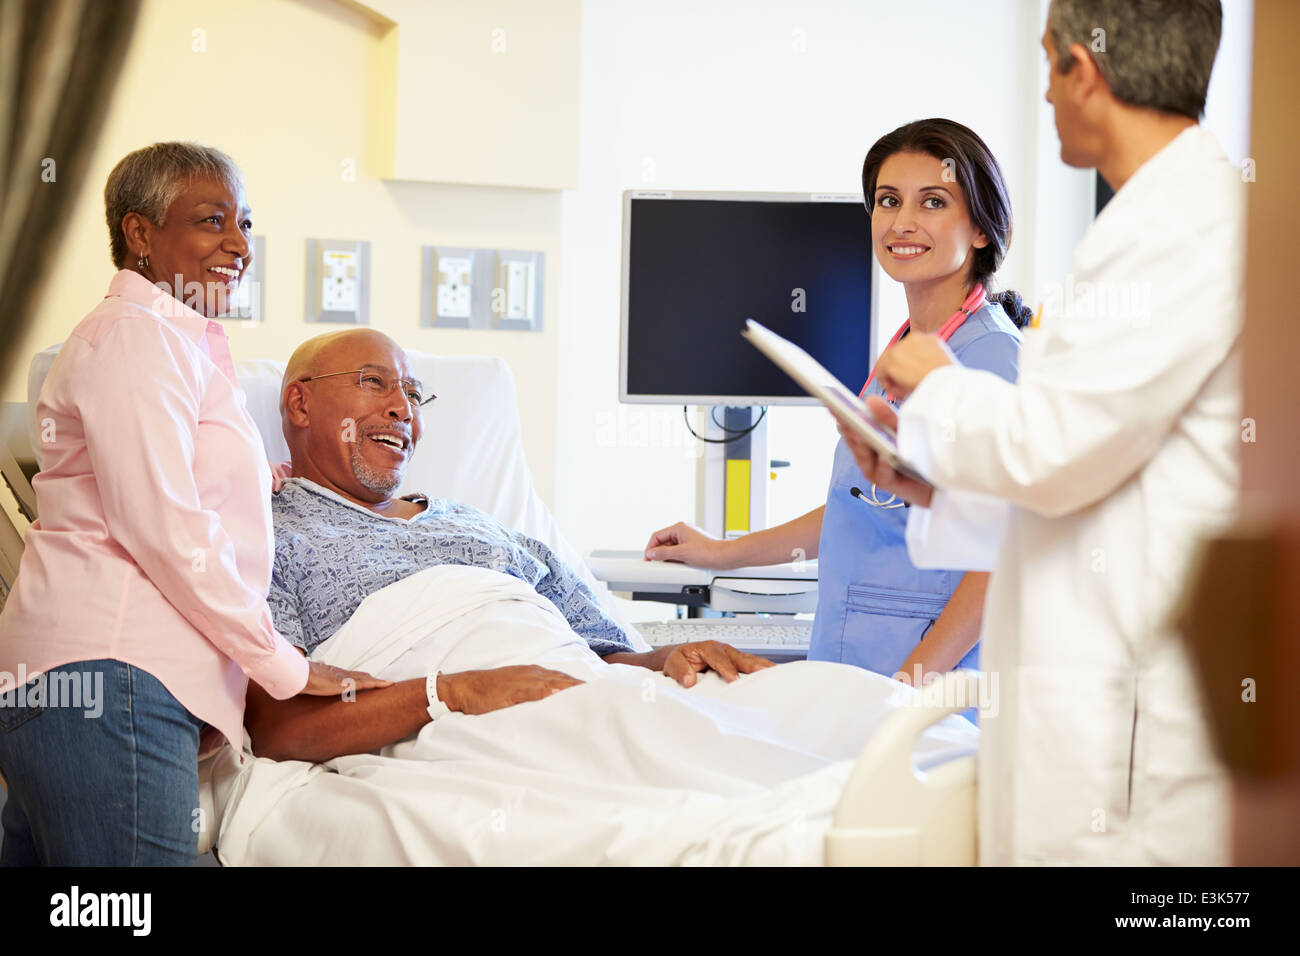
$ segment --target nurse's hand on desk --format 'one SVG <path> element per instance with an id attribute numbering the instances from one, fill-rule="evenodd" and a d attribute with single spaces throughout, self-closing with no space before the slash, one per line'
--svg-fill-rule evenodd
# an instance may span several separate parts
<path id="1" fill-rule="evenodd" d="M 393 681 L 376 678 L 364 672 L 348 670 L 314 661 L 309 661 L 309 676 L 307 684 L 299 694 L 316 696 L 331 696 L 350 691 L 373 689 L 392 686 Z"/>
<path id="2" fill-rule="evenodd" d="M 750 673 L 773 666 L 774 662 L 740 651 L 729 645 L 715 641 L 702 641 L 673 646 L 661 669 L 664 674 L 676 680 L 684 687 L 691 687 L 697 682 L 697 673 L 712 670 L 727 682 L 735 681 L 741 673 Z"/>
<path id="3" fill-rule="evenodd" d="M 927 374 L 938 368 L 956 363 L 954 356 L 936 335 L 907 335 L 882 354 L 876 366 L 876 376 L 885 391 L 894 396 L 905 398 L 913 392 Z"/>
<path id="4" fill-rule="evenodd" d="M 645 559 L 678 562 L 695 567 L 718 569 L 727 568 L 726 548 L 729 542 L 712 537 L 694 526 L 681 522 L 654 532 L 645 549 Z"/>
<path id="5" fill-rule="evenodd" d="M 914 505 L 930 507 L 934 488 L 926 483 L 912 479 L 900 474 L 877 454 L 856 431 L 839 420 L 839 431 L 865 478 L 879 489 L 893 494 Z M 881 424 L 896 432 L 898 416 L 887 403 L 877 396 L 871 394 L 866 400 L 872 416 Z"/>

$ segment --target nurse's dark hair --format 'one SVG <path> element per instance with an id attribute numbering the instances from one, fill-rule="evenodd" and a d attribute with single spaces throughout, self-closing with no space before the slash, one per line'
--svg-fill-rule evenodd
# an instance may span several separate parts
<path id="1" fill-rule="evenodd" d="M 206 177 L 220 180 L 236 189 L 242 186 L 242 174 L 232 159 L 220 150 L 192 142 L 159 142 L 133 151 L 120 160 L 109 175 L 105 189 L 105 212 L 110 238 L 110 251 L 115 266 L 122 268 L 127 266 L 130 255 L 122 224 L 123 219 L 130 211 L 140 214 L 159 227 L 164 227 L 167 210 L 186 185 L 195 178 Z"/>
<path id="2" fill-rule="evenodd" d="M 1010 245 L 1013 223 L 1009 193 L 1000 166 L 982 139 L 966 126 L 944 118 L 929 118 L 908 123 L 881 137 L 867 152 L 862 171 L 863 194 L 869 217 L 874 213 L 876 187 L 880 169 L 886 159 L 898 153 L 911 152 L 932 155 L 945 166 L 944 174 L 959 184 L 964 195 L 972 224 L 987 236 L 989 244 L 974 251 L 968 285 L 984 284 L 990 301 L 1000 304 L 1017 327 L 1024 327 L 1033 313 L 1013 290 L 994 290 L 992 283 Z"/>

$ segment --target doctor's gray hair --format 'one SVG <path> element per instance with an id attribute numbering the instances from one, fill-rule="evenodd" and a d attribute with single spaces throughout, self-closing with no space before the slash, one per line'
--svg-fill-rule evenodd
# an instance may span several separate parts
<path id="1" fill-rule="evenodd" d="M 1047 30 L 1056 51 L 1056 69 L 1067 74 L 1076 62 L 1070 44 L 1080 44 L 1090 55 L 1115 98 L 1129 105 L 1183 115 L 1195 120 L 1204 112 L 1210 78 L 1221 35 L 1222 11 L 1220 0 L 1052 0 L 1047 19 Z"/>
<path id="2" fill-rule="evenodd" d="M 931 118 L 906 124 L 881 137 L 867 152 L 862 171 L 863 194 L 869 218 L 875 210 L 875 193 L 880 169 L 886 159 L 897 153 L 910 152 L 927 154 L 941 161 L 962 189 L 972 224 L 989 239 L 987 246 L 974 250 L 969 281 L 972 288 L 975 283 L 984 285 L 988 293 L 988 301 L 1002 305 L 1010 319 L 1019 327 L 1026 326 L 1033 314 L 1016 292 L 1009 290 L 995 292 L 991 285 L 1010 245 L 1013 222 L 1009 193 L 1000 166 L 983 140 L 968 127 L 949 119 Z"/>
<path id="3" fill-rule="evenodd" d="M 132 212 L 140 214 L 159 227 L 165 226 L 166 211 L 185 186 L 196 177 L 220 179 L 236 191 L 242 189 L 243 175 L 231 158 L 217 149 L 190 142 L 161 142 L 133 151 L 118 162 L 108 177 L 104 196 L 112 259 L 117 267 L 124 268 L 130 255 L 122 225 L 123 217 Z"/>

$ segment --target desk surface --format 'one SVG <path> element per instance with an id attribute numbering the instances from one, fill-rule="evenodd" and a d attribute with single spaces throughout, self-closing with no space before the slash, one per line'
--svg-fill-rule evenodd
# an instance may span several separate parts
<path id="1" fill-rule="evenodd" d="M 640 590 L 651 590 L 650 585 L 678 587 L 696 585 L 709 586 L 718 578 L 753 578 L 775 580 L 817 582 L 817 560 L 787 563 L 780 565 L 722 570 L 694 568 L 680 563 L 645 560 L 642 551 L 595 550 L 586 556 L 587 563 L 596 577 L 617 589 L 616 585 L 634 583 L 647 585 Z"/>

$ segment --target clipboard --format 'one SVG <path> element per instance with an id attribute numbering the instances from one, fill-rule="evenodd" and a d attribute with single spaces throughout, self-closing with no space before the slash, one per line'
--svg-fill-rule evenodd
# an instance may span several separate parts
<path id="1" fill-rule="evenodd" d="M 745 329 L 740 333 L 810 394 L 839 416 L 900 474 L 919 481 L 928 482 L 913 466 L 900 456 L 894 432 L 876 421 L 863 401 L 849 390 L 830 372 L 803 349 L 773 332 L 752 319 L 747 319 Z"/>

